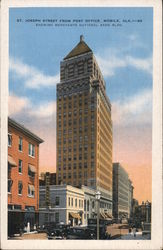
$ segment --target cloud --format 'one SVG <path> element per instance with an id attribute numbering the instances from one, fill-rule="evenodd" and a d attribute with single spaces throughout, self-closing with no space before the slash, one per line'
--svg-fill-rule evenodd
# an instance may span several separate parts
<path id="1" fill-rule="evenodd" d="M 126 59 L 127 64 L 141 70 L 145 71 L 150 74 L 152 74 L 152 57 L 147 58 L 143 59 L 138 58 L 134 58 L 130 56 L 127 56 Z"/>
<path id="2" fill-rule="evenodd" d="M 123 126 L 130 126 L 131 124 L 135 125 L 135 124 L 139 125 L 146 124 L 151 124 L 152 118 L 152 90 L 150 89 L 146 89 L 141 92 L 133 96 L 128 97 L 126 98 L 122 101 L 113 102 L 112 105 L 113 124 L 116 126 L 116 125 Z"/>
<path id="3" fill-rule="evenodd" d="M 10 72 L 13 74 L 18 78 L 19 78 L 23 80 L 26 87 L 29 88 L 33 89 L 37 89 L 41 87 L 52 87 L 56 85 L 59 81 L 59 74 L 52 76 L 46 75 L 38 69 L 37 68 L 30 65 L 26 64 L 20 60 L 16 58 L 12 58 L 11 56 L 10 61 L 10 66 L 9 64 Z"/>
<path id="4" fill-rule="evenodd" d="M 15 115 L 24 111 L 24 110 L 29 108 L 30 104 L 30 102 L 28 98 L 26 97 L 21 97 L 15 96 L 15 95 L 11 93 L 8 99 L 8 103 L 9 115 Z"/>
<path id="5" fill-rule="evenodd" d="M 54 101 L 55 102 L 50 102 L 42 104 L 34 109 L 33 109 L 29 111 L 29 115 L 34 116 L 38 118 L 44 118 L 42 119 L 54 116 L 56 113 L 56 102 Z"/>
<path id="6" fill-rule="evenodd" d="M 145 58 L 138 58 L 128 55 L 121 55 L 120 50 L 118 50 L 118 48 L 116 53 L 114 49 L 113 50 L 107 49 L 105 54 L 103 55 L 97 54 L 96 57 L 99 65 L 104 76 L 105 77 L 109 77 L 115 75 L 116 69 L 121 68 L 132 67 L 145 72 L 149 74 L 152 74 L 152 56 Z"/>

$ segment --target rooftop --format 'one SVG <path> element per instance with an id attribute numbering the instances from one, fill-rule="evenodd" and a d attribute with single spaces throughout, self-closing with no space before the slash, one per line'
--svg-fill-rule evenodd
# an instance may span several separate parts
<path id="1" fill-rule="evenodd" d="M 65 60 L 76 56 L 90 52 L 92 52 L 92 51 L 89 47 L 84 41 L 84 38 L 82 34 L 80 37 L 80 41 L 70 52 L 64 59 Z"/>
<path id="2" fill-rule="evenodd" d="M 31 138 L 37 142 L 37 143 L 41 143 L 44 142 L 44 141 L 28 129 L 26 128 L 22 125 L 16 121 L 12 119 L 9 117 L 8 118 L 8 126 L 9 126 L 13 127 L 21 132 L 27 136 Z"/>

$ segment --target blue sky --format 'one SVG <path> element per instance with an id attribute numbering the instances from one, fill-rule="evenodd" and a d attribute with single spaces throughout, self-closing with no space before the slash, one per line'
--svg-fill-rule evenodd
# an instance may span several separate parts
<path id="1" fill-rule="evenodd" d="M 44 147 L 48 148 L 50 155 L 52 148 L 55 156 L 55 147 L 50 147 L 51 143 L 55 141 L 56 89 L 56 85 L 59 81 L 60 62 L 76 45 L 79 41 L 80 35 L 84 34 L 84 40 L 93 51 L 103 74 L 106 84 L 107 93 L 112 103 L 112 110 L 114 145 L 113 149 L 115 159 L 121 161 L 128 166 L 130 162 L 122 159 L 123 157 L 117 153 L 120 142 L 125 142 L 124 129 L 128 128 L 130 132 L 128 136 L 135 140 L 136 136 L 143 139 L 138 142 L 137 148 L 143 145 L 146 152 L 151 150 L 152 87 L 152 65 L 153 43 L 153 12 L 152 8 L 126 8 L 121 8 L 11 8 L 9 18 L 9 52 L 10 60 L 9 83 L 9 115 L 21 122 L 39 134 L 45 140 Z M 32 22 L 27 22 L 28 19 L 48 19 L 63 19 L 84 19 L 100 19 L 100 23 L 105 19 L 118 19 L 121 26 L 100 27 L 73 27 L 37 26 Z M 52 159 L 51 164 L 47 167 L 52 168 L 55 164 Z M 140 135 L 141 130 L 146 128 L 144 133 Z M 42 160 L 41 165 L 45 167 L 45 162 Z M 139 131 L 137 135 L 135 135 L 135 131 Z M 134 20 L 141 20 L 141 22 L 133 21 Z M 16 21 L 21 18 L 21 22 Z M 144 147 L 148 144 L 148 148 Z M 47 132 L 47 125 L 49 129 Z"/>

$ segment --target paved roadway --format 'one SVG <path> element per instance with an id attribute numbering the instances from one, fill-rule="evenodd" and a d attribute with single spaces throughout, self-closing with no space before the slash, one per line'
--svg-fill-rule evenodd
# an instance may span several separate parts
<path id="1" fill-rule="evenodd" d="M 124 235 L 117 239 L 118 240 L 150 240 L 150 236 L 148 235 L 142 235 L 142 233 L 140 232 L 136 232 L 136 236 L 134 237 L 133 233 L 130 233 L 126 235 Z"/>

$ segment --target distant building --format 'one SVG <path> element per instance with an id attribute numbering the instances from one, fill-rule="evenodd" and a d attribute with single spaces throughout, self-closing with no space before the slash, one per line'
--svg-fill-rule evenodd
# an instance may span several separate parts
<path id="1" fill-rule="evenodd" d="M 133 217 L 135 221 L 145 222 L 150 223 L 151 221 L 151 206 L 152 208 L 151 202 L 147 201 L 146 202 L 142 201 L 142 204 L 138 205 L 135 206 L 133 212 Z"/>
<path id="2" fill-rule="evenodd" d="M 43 142 L 43 140 L 22 125 L 10 118 L 8 118 L 8 231 L 9 235 L 17 232 L 20 228 L 24 228 L 28 223 L 28 230 L 33 228 L 34 224 L 38 223 L 39 195 L 39 144 Z"/>
<path id="3" fill-rule="evenodd" d="M 57 223 L 62 222 L 66 224 L 76 225 L 83 224 L 84 220 L 84 194 L 83 190 L 80 189 L 69 185 L 50 185 L 49 188 L 49 203 L 47 207 L 46 200 L 46 186 L 40 186 L 40 199 L 39 220 L 39 225 L 42 225 L 49 222 L 55 222 Z"/>
<path id="4" fill-rule="evenodd" d="M 133 198 L 132 203 L 132 217 L 133 219 L 136 213 L 137 208 L 138 210 L 139 204 L 138 200 L 135 199 L 135 198 Z"/>
<path id="5" fill-rule="evenodd" d="M 130 218 L 132 210 L 132 205 L 133 191 L 133 187 L 131 181 L 128 176 L 128 174 L 124 168 L 119 164 L 121 163 L 113 163 L 113 216 L 118 219 L 126 218 Z"/>
<path id="6" fill-rule="evenodd" d="M 41 172 L 39 179 L 39 185 L 41 186 L 46 185 L 47 177 L 48 179 L 49 185 L 56 185 L 56 173 L 46 172 Z"/>
<path id="7" fill-rule="evenodd" d="M 83 36 L 80 36 L 80 41 L 61 62 L 60 71 L 60 82 L 57 86 L 57 184 L 63 183 L 78 187 L 85 185 L 100 191 L 103 196 L 110 204 L 110 213 L 112 213 L 112 131 L 111 108 L 111 104 L 106 92 L 106 85 L 103 77 L 92 50 L 88 46 L 83 39 Z"/>
<path id="8" fill-rule="evenodd" d="M 88 219 L 97 218 L 97 207 L 96 194 L 97 190 L 95 190 L 87 186 L 82 185 L 81 189 L 84 191 L 84 225 L 87 225 L 88 223 Z M 107 199 L 104 198 L 106 197 L 101 196 L 100 201 L 100 212 L 99 210 L 100 219 L 111 219 L 112 217 L 112 213 L 110 213 L 110 204 Z"/>

